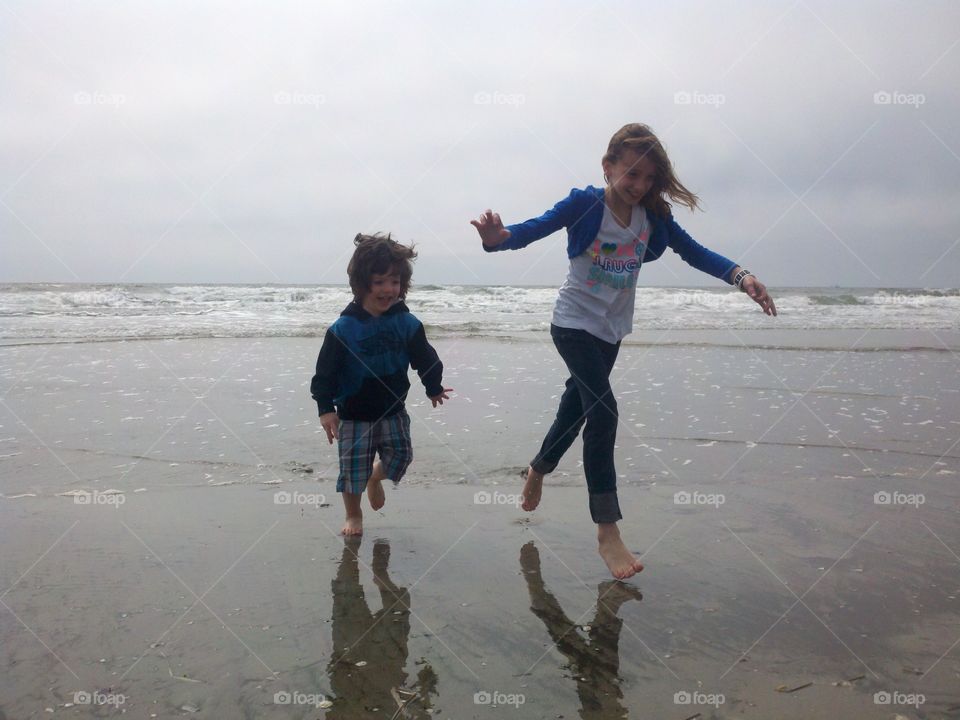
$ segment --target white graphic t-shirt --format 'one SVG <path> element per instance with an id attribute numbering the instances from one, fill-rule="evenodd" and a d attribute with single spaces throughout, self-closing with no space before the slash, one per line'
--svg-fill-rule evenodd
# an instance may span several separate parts
<path id="1" fill-rule="evenodd" d="M 637 275 L 648 243 L 650 228 L 645 209 L 640 206 L 634 206 L 629 227 L 622 228 L 605 205 L 600 230 L 596 239 L 582 254 L 571 259 L 567 278 L 560 289 L 553 315 L 553 324 L 560 327 L 584 330 L 609 343 L 616 343 L 632 331 Z"/>

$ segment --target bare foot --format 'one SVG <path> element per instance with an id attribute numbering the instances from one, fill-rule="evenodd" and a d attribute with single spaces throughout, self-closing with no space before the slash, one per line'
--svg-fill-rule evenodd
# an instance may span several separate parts
<path id="1" fill-rule="evenodd" d="M 345 522 L 341 532 L 346 537 L 362 535 L 362 521 L 363 515 L 361 507 L 362 495 L 346 492 L 341 493 L 343 499 L 345 510 Z"/>
<path id="2" fill-rule="evenodd" d="M 621 539 L 617 525 L 613 523 L 598 524 L 598 531 L 599 553 L 614 577 L 620 580 L 628 578 L 642 571 L 644 566 L 627 548 Z"/>
<path id="3" fill-rule="evenodd" d="M 358 536 L 362 535 L 362 515 L 360 516 L 347 516 L 344 525 L 342 529 L 341 534 L 345 536 Z"/>
<path id="4" fill-rule="evenodd" d="M 540 503 L 542 492 L 542 487 L 544 474 L 534 470 L 531 465 L 523 474 L 526 480 L 522 493 L 523 502 L 521 506 L 524 511 L 532 511 L 536 509 Z"/>
<path id="5" fill-rule="evenodd" d="M 376 511 L 381 509 L 385 503 L 385 492 L 381 481 L 385 478 L 381 464 L 378 459 L 374 464 L 372 473 L 367 484 L 367 495 L 371 508 Z"/>

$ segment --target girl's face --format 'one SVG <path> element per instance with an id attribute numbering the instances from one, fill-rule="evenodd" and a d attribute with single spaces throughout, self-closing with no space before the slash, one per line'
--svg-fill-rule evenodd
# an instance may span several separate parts
<path id="1" fill-rule="evenodd" d="M 656 169 L 654 163 L 648 157 L 642 156 L 635 150 L 625 150 L 616 162 L 603 162 L 603 169 L 609 184 L 616 197 L 631 206 L 639 204 L 644 197 L 653 187 L 656 175 Z"/>
<path id="2" fill-rule="evenodd" d="M 370 287 L 363 300 L 362 305 L 367 312 L 374 316 L 383 315 L 399 298 L 401 287 L 401 278 L 399 272 L 389 272 L 381 274 L 373 273 L 370 283 Z"/>

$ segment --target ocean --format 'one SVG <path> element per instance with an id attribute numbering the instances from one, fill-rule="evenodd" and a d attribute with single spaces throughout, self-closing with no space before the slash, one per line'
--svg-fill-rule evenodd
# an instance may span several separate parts
<path id="1" fill-rule="evenodd" d="M 0 284 L 0 344 L 181 338 L 280 337 L 320 337 L 351 298 L 347 286 L 131 284 Z M 960 289 L 806 288 L 771 288 L 780 315 L 767 318 L 749 298 L 728 288 L 641 288 L 637 290 L 634 331 L 625 344 L 652 342 L 642 331 L 752 331 L 776 331 L 775 345 L 797 346 L 784 331 L 908 331 L 903 348 L 913 347 L 917 334 L 936 336 L 960 330 Z M 520 340 L 546 338 L 557 287 L 423 285 L 412 287 L 407 302 L 432 337 L 476 337 Z M 717 334 L 706 333 L 697 342 L 714 343 Z M 808 338 L 810 333 L 792 334 Z"/>

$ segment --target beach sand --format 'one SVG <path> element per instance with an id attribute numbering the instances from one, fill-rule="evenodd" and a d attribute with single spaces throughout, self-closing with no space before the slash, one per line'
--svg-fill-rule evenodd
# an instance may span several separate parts
<path id="1" fill-rule="evenodd" d="M 415 383 L 409 399 L 416 459 L 404 483 L 388 489 L 384 512 L 367 512 L 362 541 L 343 541 L 334 449 L 324 439 L 307 389 L 318 347 L 317 339 L 244 339 L 24 345 L 0 349 L 0 535 L 4 550 L 0 573 L 0 717 L 175 717 L 392 718 L 407 688 L 417 693 L 400 717 L 485 718 L 497 711 L 519 718 L 889 718 L 956 717 L 960 703 L 959 364 L 948 350 L 890 351 L 853 332 L 818 349 L 753 349 L 713 345 L 625 345 L 613 375 L 621 416 L 617 455 L 625 540 L 647 569 L 626 583 L 613 583 L 597 555 L 576 444 L 546 484 L 541 508 L 529 515 L 515 506 L 524 467 L 551 421 L 564 378 L 557 353 L 546 343 L 447 338 L 436 342 L 456 397 L 433 410 Z"/>

